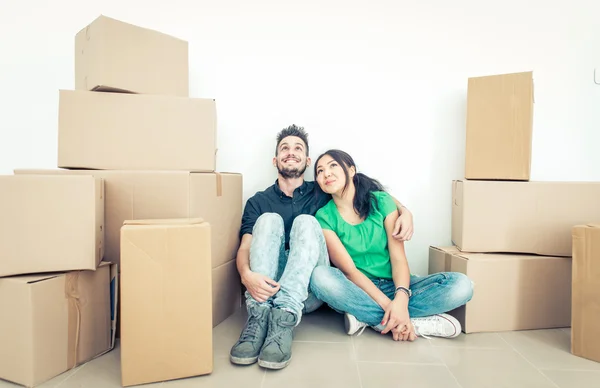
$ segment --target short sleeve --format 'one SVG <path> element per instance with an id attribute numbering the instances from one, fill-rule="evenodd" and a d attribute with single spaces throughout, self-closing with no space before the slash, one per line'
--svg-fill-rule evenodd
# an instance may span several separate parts
<path id="1" fill-rule="evenodd" d="M 254 225 L 261 214 L 258 204 L 254 197 L 250 197 L 245 206 L 242 218 L 242 222 L 240 230 L 240 238 L 242 238 L 244 234 L 252 234 Z"/>
<path id="2" fill-rule="evenodd" d="M 385 217 L 394 211 L 397 211 L 397 207 L 396 203 L 390 194 L 386 192 L 382 191 L 378 191 L 373 193 L 378 201 L 378 206 L 379 212 Z"/>
<path id="3" fill-rule="evenodd" d="M 323 229 L 333 230 L 332 226 L 331 226 L 329 214 L 327 210 L 327 206 L 325 206 L 318 210 L 315 216 L 321 227 Z"/>

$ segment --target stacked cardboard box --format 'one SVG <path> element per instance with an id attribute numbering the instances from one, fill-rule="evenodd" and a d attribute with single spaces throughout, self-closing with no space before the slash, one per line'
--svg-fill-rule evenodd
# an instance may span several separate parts
<path id="1" fill-rule="evenodd" d="M 58 128 L 58 170 L 17 170 L 11 178 L 26 181 L 80 181 L 103 186 L 102 251 L 93 250 L 94 265 L 90 264 L 90 253 L 84 250 L 93 236 L 82 223 L 97 220 L 91 216 L 91 195 L 80 199 L 82 189 L 62 200 L 77 219 L 65 219 L 71 214 L 59 207 L 37 229 L 53 230 L 57 218 L 70 227 L 66 232 L 77 238 L 79 251 L 89 254 L 79 261 L 89 269 L 95 269 L 100 259 L 119 265 L 122 287 L 119 297 L 123 385 L 132 385 L 212 373 L 212 328 L 241 307 L 241 285 L 235 263 L 242 209 L 242 174 L 216 172 L 216 104 L 213 99 L 189 98 L 188 43 L 180 39 L 104 16 L 100 16 L 75 36 L 75 90 L 59 91 Z M 152 341 L 140 341 L 139 333 L 151 333 Z M 64 249 L 64 238 L 55 241 L 56 250 Z M 45 197 L 44 205 L 51 206 L 51 198 Z M 43 248 L 30 247 L 31 252 Z"/>
<path id="2" fill-rule="evenodd" d="M 473 298 L 468 304 L 451 312 L 461 323 L 465 333 L 567 327 L 571 324 L 571 266 L 572 244 L 571 231 L 574 225 L 600 218 L 600 182 L 530 182 L 534 98 L 532 72 L 470 78 L 468 84 L 465 173 L 465 179 L 452 182 L 452 247 L 430 247 L 430 273 L 442 271 L 455 271 L 467 274 L 475 284 Z"/>
<path id="3" fill-rule="evenodd" d="M 0 325 L 3 341 L 0 350 L 0 379 L 31 387 L 35 386 L 113 349 L 115 340 L 117 311 L 118 272 L 116 263 L 101 262 L 104 249 L 104 181 L 90 176 L 0 176 L 0 191 L 3 195 L 0 205 L 0 306 L 2 313 Z"/>

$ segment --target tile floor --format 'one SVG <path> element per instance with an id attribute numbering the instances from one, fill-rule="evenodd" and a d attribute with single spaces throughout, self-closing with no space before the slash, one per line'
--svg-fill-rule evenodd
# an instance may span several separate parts
<path id="1" fill-rule="evenodd" d="M 570 329 L 561 329 L 462 335 L 454 339 L 419 339 L 412 343 L 395 342 L 388 336 L 384 337 L 367 328 L 361 336 L 351 338 L 343 333 L 343 317 L 327 308 L 306 316 L 295 332 L 292 363 L 285 369 L 278 371 L 266 371 L 255 365 L 244 367 L 231 365 L 228 359 L 229 349 L 238 337 L 247 315 L 242 311 L 235 314 L 216 328 L 214 334 L 214 371 L 212 375 L 147 385 L 151 387 L 171 388 L 200 387 L 278 387 L 336 387 L 351 388 L 356 387 L 481 388 L 504 387 L 527 388 L 573 388 L 600 387 L 600 364 L 570 355 Z M 40 387 L 80 388 L 120 387 L 120 354 L 117 346 L 114 351 L 53 379 Z M 0 388 L 17 387 L 0 380 Z"/>

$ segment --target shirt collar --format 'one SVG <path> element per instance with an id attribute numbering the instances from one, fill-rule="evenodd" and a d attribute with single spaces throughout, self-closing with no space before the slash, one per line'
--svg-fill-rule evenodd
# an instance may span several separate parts
<path id="1" fill-rule="evenodd" d="M 308 184 L 306 180 L 304 180 L 302 184 L 302 185 L 295 189 L 295 191 L 300 191 L 300 194 L 303 194 L 307 192 L 308 188 Z M 282 196 L 286 195 L 280 188 L 278 184 L 278 179 L 276 179 L 273 187 L 277 195 L 281 197 Z"/>

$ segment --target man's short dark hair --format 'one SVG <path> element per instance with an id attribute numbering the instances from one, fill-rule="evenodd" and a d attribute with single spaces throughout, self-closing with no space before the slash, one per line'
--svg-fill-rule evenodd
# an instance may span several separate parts
<path id="1" fill-rule="evenodd" d="M 277 143 L 276 147 L 275 156 L 279 155 L 278 154 L 278 149 L 281 141 L 285 138 L 289 136 L 294 136 L 298 137 L 305 143 L 306 149 L 306 155 L 309 156 L 308 134 L 305 132 L 304 127 L 299 127 L 293 124 L 288 127 L 283 129 L 278 133 L 277 138 Z"/>

